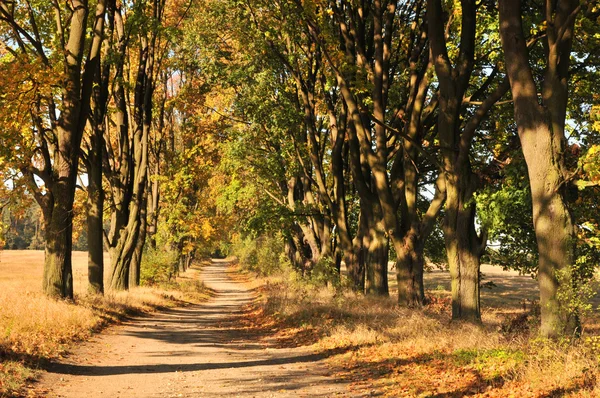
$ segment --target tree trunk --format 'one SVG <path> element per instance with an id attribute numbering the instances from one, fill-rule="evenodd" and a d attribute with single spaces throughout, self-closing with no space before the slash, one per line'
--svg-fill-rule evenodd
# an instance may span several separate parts
<path id="1" fill-rule="evenodd" d="M 370 219 L 370 224 L 367 233 L 363 238 L 363 245 L 366 257 L 365 262 L 365 293 L 368 295 L 383 296 L 389 296 L 388 277 L 389 241 L 385 231 L 381 217 L 374 217 Z"/>
<path id="2" fill-rule="evenodd" d="M 354 238 L 352 241 L 352 249 L 344 252 L 345 263 L 349 279 L 351 283 L 351 288 L 355 291 L 360 292 L 364 292 L 365 284 L 365 265 L 366 257 L 363 243 L 363 237 L 367 234 L 368 226 L 368 219 L 361 213 L 358 222 L 358 229 Z"/>
<path id="3" fill-rule="evenodd" d="M 404 238 L 403 244 L 400 248 L 396 247 L 397 255 L 396 265 L 398 288 L 398 301 L 400 305 L 411 307 L 421 307 L 425 300 L 423 278 L 424 265 L 423 250 L 424 242 L 419 242 L 418 237 L 413 227 L 406 234 Z"/>
<path id="4" fill-rule="evenodd" d="M 454 176 L 449 176 L 446 181 L 446 189 L 447 195 L 445 219 L 443 228 L 449 268 L 451 277 L 452 305 L 452 319 L 461 319 L 477 323 L 481 321 L 480 306 L 480 258 L 484 251 L 487 240 L 485 232 L 479 237 L 475 229 L 475 205 L 473 201 L 474 189 L 470 185 L 475 177 L 471 175 L 471 171 L 469 167 L 458 174 L 462 181 L 458 181 Z"/>
<path id="5" fill-rule="evenodd" d="M 305 260 L 304 260 L 302 252 L 302 248 L 300 244 L 300 240 L 293 231 L 291 235 L 286 238 L 285 247 L 285 251 L 288 258 L 294 269 L 299 272 L 303 269 Z"/>
<path id="6" fill-rule="evenodd" d="M 146 199 L 144 199 L 140 209 L 140 220 L 139 233 L 133 254 L 130 266 L 129 288 L 136 287 L 140 285 L 141 268 L 143 252 L 145 244 L 147 232 L 146 207 Z"/>
<path id="7" fill-rule="evenodd" d="M 160 196 L 160 183 L 158 179 L 153 179 L 150 185 L 151 187 L 149 191 L 149 205 L 147 227 L 147 232 L 149 239 L 150 247 L 154 250 L 156 250 L 156 236 L 158 229 L 159 206 Z M 154 175 L 158 177 L 160 174 L 159 158 L 155 159 Z"/>
<path id="8" fill-rule="evenodd" d="M 52 134 L 42 134 L 39 150 L 43 160 L 40 170 L 36 165 L 22 168 L 23 175 L 27 176 L 30 189 L 43 212 L 45 227 L 45 257 L 43 279 L 43 290 L 46 295 L 56 298 L 73 298 L 72 251 L 72 231 L 73 207 L 82 136 L 88 117 L 91 93 L 102 40 L 102 34 L 94 34 L 91 42 L 87 42 L 85 34 L 88 21 L 88 1 L 74 0 L 72 4 L 72 11 L 65 29 L 68 33 L 63 39 L 64 48 L 57 54 L 63 68 L 60 72 L 61 101 L 60 112 L 56 112 L 55 104 L 51 101 L 46 104 L 49 111 L 48 120 L 51 121 Z M 42 44 L 31 48 L 48 70 L 58 71 L 57 65 L 51 65 Z M 105 3 L 98 0 L 96 11 L 95 31 L 103 30 Z M 33 175 L 43 180 L 45 193 L 40 190 Z M 82 62 L 86 47 L 90 50 L 82 74 Z M 41 121 L 33 121 L 40 133 L 44 128 Z M 50 141 L 45 137 L 53 135 L 57 138 Z M 36 17 L 31 15 L 32 21 Z"/>
<path id="9" fill-rule="evenodd" d="M 88 190 L 88 212 L 87 216 L 88 242 L 88 270 L 89 292 L 96 294 L 102 294 L 104 291 L 104 269 L 103 254 L 104 250 L 103 239 L 103 222 L 104 192 L 102 186 L 102 153 L 103 143 L 102 130 L 96 130 L 93 137 L 95 148 L 89 159 L 91 166 L 88 170 L 88 177 L 89 181 Z"/>
<path id="10" fill-rule="evenodd" d="M 72 214 L 74 191 L 74 184 L 63 182 L 60 187 L 55 187 L 53 191 L 54 204 L 49 222 L 45 222 L 45 257 L 43 279 L 43 290 L 46 295 L 55 298 L 73 298 L 73 279 L 71 253 L 72 251 Z"/>
<path id="11" fill-rule="evenodd" d="M 131 183 L 129 187 L 131 191 L 130 201 L 126 204 L 128 213 L 127 224 L 116 232 L 111 249 L 111 263 L 110 288 L 116 290 L 127 290 L 131 282 L 135 285 L 136 281 L 130 281 L 132 259 L 140 236 L 141 218 L 141 212 L 145 205 L 145 191 L 147 183 L 148 165 L 148 143 L 149 125 L 145 119 L 145 110 L 151 88 L 147 80 L 147 63 L 149 59 L 149 47 L 146 38 L 142 36 L 141 40 L 142 44 L 140 50 L 134 97 L 133 135 L 133 155 L 128 160 L 133 160 L 133 167 L 130 173 Z M 120 116 L 126 115 L 126 111 L 123 107 L 122 88 L 118 97 Z M 127 126 L 124 122 L 122 126 Z M 121 212 L 125 211 L 124 207 Z"/>

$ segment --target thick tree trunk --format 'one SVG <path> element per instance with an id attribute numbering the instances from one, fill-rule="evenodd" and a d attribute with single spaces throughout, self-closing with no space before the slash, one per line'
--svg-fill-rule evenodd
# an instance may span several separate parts
<path id="1" fill-rule="evenodd" d="M 365 256 L 365 293 L 368 295 L 383 296 L 389 296 L 388 279 L 389 241 L 386 232 L 380 217 L 374 217 L 369 220 L 370 224 L 367 232 L 363 238 L 363 244 Z"/>
<path id="2" fill-rule="evenodd" d="M 115 245 L 110 248 L 111 258 L 111 264 L 110 287 L 115 290 L 127 290 L 130 284 L 129 278 L 131 273 L 130 269 L 131 263 L 139 237 L 141 222 L 140 215 L 143 199 L 146 175 L 147 147 L 147 136 L 144 134 L 137 133 L 134 144 L 135 151 L 134 162 L 135 167 L 134 184 L 134 188 L 132 198 L 129 204 L 127 224 L 121 228 L 118 234 L 118 238 Z"/>
<path id="3" fill-rule="evenodd" d="M 368 230 L 368 219 L 361 213 L 358 222 L 358 229 L 354 238 L 352 241 L 352 249 L 344 252 L 344 259 L 349 280 L 351 284 L 351 288 L 355 291 L 360 292 L 364 292 L 365 284 L 366 252 L 363 243 L 363 239 Z"/>
<path id="4" fill-rule="evenodd" d="M 116 290 L 118 291 L 127 290 L 129 286 L 129 277 L 130 273 L 129 269 L 131 258 L 124 249 L 125 244 L 125 240 L 120 240 L 118 245 L 109 250 L 111 261 L 111 273 L 109 279 L 109 285 L 111 290 Z"/>
<path id="5" fill-rule="evenodd" d="M 562 283 L 570 289 L 575 253 L 575 244 L 576 238 L 570 213 L 562 196 L 558 191 L 560 182 L 555 180 L 558 172 L 556 165 L 547 164 L 543 168 L 543 162 L 537 157 L 541 164 L 528 164 L 531 182 L 534 174 L 541 178 L 535 183 L 531 183 L 532 194 L 536 199 L 533 204 L 533 219 L 539 253 L 538 278 L 540 290 L 541 326 L 540 334 L 550 337 L 554 337 L 562 333 L 571 335 L 579 328 L 576 314 L 570 314 L 565 303 L 560 303 L 558 295 Z M 529 159 L 534 163 L 536 156 Z M 548 182 L 543 185 L 542 181 Z"/>
<path id="6" fill-rule="evenodd" d="M 290 262 L 295 270 L 299 272 L 303 271 L 305 261 L 304 256 L 302 252 L 302 248 L 301 241 L 295 232 L 291 232 L 290 236 L 286 238 L 285 247 L 285 251 Z"/>
<path id="7" fill-rule="evenodd" d="M 125 203 L 128 213 L 127 223 L 121 228 L 116 231 L 111 249 L 111 263 L 110 288 L 116 290 L 127 290 L 131 282 L 135 285 L 136 281 L 130 281 L 132 259 L 140 237 L 141 219 L 141 213 L 145 208 L 145 192 L 147 183 L 148 165 L 148 144 L 149 124 L 145 118 L 146 103 L 149 99 L 152 89 L 147 76 L 148 63 L 151 57 L 147 40 L 142 36 L 135 90 L 134 97 L 133 118 L 134 122 L 133 135 L 132 156 L 128 160 L 133 160 L 133 167 L 130 173 L 131 185 L 127 186 L 132 190 L 130 196 L 125 192 L 130 201 Z M 127 114 L 122 97 L 123 93 L 121 88 L 118 98 L 120 118 Z M 139 278 L 139 270 L 134 270 L 137 272 L 136 279 Z M 122 127 L 127 127 L 126 123 L 122 121 Z M 124 212 L 125 208 L 121 208 L 120 214 Z"/>
<path id="8" fill-rule="evenodd" d="M 45 222 L 45 257 L 43 279 L 43 290 L 46 295 L 55 298 L 73 298 L 73 279 L 71 253 L 72 251 L 72 214 L 74 191 L 74 185 L 63 183 L 60 188 L 56 187 L 53 191 L 54 203 L 50 220 Z"/>
<path id="9" fill-rule="evenodd" d="M 399 247 L 396 247 L 397 255 L 396 266 L 398 287 L 398 301 L 400 305 L 411 307 L 419 307 L 423 305 L 425 300 L 423 279 L 424 263 L 423 250 L 424 242 L 419 242 L 415 229 L 411 229 L 405 236 L 403 244 Z"/>

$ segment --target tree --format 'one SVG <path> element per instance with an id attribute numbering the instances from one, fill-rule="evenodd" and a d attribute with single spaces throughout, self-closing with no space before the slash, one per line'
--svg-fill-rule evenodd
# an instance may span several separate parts
<path id="1" fill-rule="evenodd" d="M 566 113 L 569 96 L 569 70 L 575 23 L 581 8 L 579 1 L 573 0 L 556 2 L 546 1 L 542 22 L 546 35 L 544 56 L 545 68 L 540 92 L 530 64 L 531 60 L 523 27 L 523 11 L 527 10 L 520 0 L 500 0 L 500 30 L 514 105 L 514 115 L 523 152 L 527 165 L 532 196 L 533 219 L 539 255 L 538 278 L 540 287 L 541 335 L 555 337 L 563 333 L 570 334 L 578 327 L 576 318 L 570 315 L 557 296 L 561 284 L 570 284 L 573 277 L 572 272 L 575 259 L 575 229 L 567 194 L 571 176 L 566 166 L 564 154 L 567 144 L 565 134 Z M 567 273 L 567 278 L 559 279 L 560 272 Z"/>
<path id="2" fill-rule="evenodd" d="M 148 166 L 148 143 L 152 120 L 153 95 L 158 67 L 156 69 L 157 41 L 160 34 L 165 2 L 160 0 L 155 0 L 149 4 L 149 10 L 141 3 L 136 3 L 125 25 L 122 14 L 122 7 L 116 7 L 115 15 L 117 43 L 115 51 L 117 56 L 114 91 L 116 135 L 105 139 L 109 159 L 105 163 L 105 172 L 110 182 L 112 209 L 110 229 L 105 238 L 111 257 L 111 266 L 109 278 L 110 287 L 115 290 L 123 290 L 139 285 L 141 260 L 146 234 L 146 221 Z M 133 32 L 138 35 L 137 50 L 133 69 L 125 71 L 125 66 L 133 64 L 126 61 Z M 134 88 L 131 94 L 125 85 L 128 80 Z M 131 119 L 128 110 L 132 110 Z"/>
<path id="3" fill-rule="evenodd" d="M 86 33 L 89 9 L 87 0 L 75 0 L 70 7 L 61 7 L 57 1 L 49 5 L 33 5 L 29 2 L 18 4 L 6 1 L 0 2 L 0 19 L 6 34 L 4 44 L 13 56 L 12 62 L 26 66 L 32 58 L 42 65 L 41 71 L 51 74 L 60 71 L 58 95 L 37 96 L 30 110 L 36 148 L 19 167 L 44 214 L 46 242 L 43 287 L 45 294 L 54 297 L 73 298 L 73 280 L 71 259 L 72 241 L 72 213 L 80 153 L 80 145 L 87 118 L 91 93 L 102 41 L 102 30 L 104 22 L 105 0 L 97 1 L 91 40 L 87 39 Z M 46 19 L 53 12 L 56 16 L 54 24 L 48 24 Z M 44 183 L 39 187 L 34 176 Z"/>
<path id="4" fill-rule="evenodd" d="M 438 162 L 433 155 L 423 150 L 421 143 L 435 135 L 433 113 L 437 106 L 437 99 L 430 89 L 427 33 L 423 28 L 424 9 L 422 1 L 406 2 L 399 9 L 396 2 L 373 1 L 360 3 L 342 2 L 327 2 L 328 17 L 323 15 L 320 8 L 307 8 L 301 12 L 312 35 L 322 46 L 324 54 L 347 110 L 350 155 L 354 182 L 368 227 L 369 247 L 380 247 L 379 243 L 391 238 L 397 256 L 396 265 L 399 287 L 398 302 L 408 306 L 421 306 L 424 301 L 423 276 L 423 248 L 445 199 L 444 182 L 435 176 L 431 182 L 435 187 L 436 192 L 425 212 L 419 217 L 419 202 L 425 198 L 419 195 L 420 181 L 427 173 L 418 173 L 420 169 L 436 172 Z M 367 262 L 367 269 L 372 266 L 385 279 L 387 257 L 381 262 L 372 257 Z M 401 47 L 393 45 L 395 40 Z"/>
<path id="5" fill-rule="evenodd" d="M 481 318 L 480 312 L 479 293 L 480 278 L 479 273 L 480 259 L 484 252 L 487 242 L 487 232 L 485 228 L 479 235 L 476 229 L 476 207 L 474 195 L 481 185 L 479 177 L 474 173 L 471 161 L 471 152 L 476 133 L 481 123 L 493 106 L 508 90 L 508 82 L 502 76 L 498 76 L 499 65 L 490 65 L 492 72 L 480 83 L 480 87 L 473 91 L 474 67 L 484 68 L 482 64 L 476 65 L 476 52 L 490 53 L 487 49 L 477 48 L 478 25 L 477 27 L 478 7 L 475 1 L 466 0 L 460 1 L 460 36 L 458 46 L 459 50 L 453 63 L 448 51 L 448 44 L 444 28 L 453 22 L 444 20 L 442 4 L 441 0 L 428 0 L 428 25 L 432 51 L 439 87 L 438 135 L 442 149 L 443 164 L 447 197 L 445 207 L 444 234 L 447 256 L 451 277 L 452 301 L 452 318 L 479 322 Z M 464 106 L 481 98 L 485 99 L 472 110 Z M 477 54 L 478 63 L 489 62 L 488 57 Z"/>

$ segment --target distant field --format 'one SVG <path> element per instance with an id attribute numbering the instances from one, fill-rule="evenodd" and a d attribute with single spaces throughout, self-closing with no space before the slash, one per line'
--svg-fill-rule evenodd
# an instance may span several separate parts
<path id="1" fill-rule="evenodd" d="M 501 267 L 484 264 L 480 267 L 483 275 L 483 283 L 490 282 L 494 283 L 491 288 L 483 287 L 481 290 L 481 307 L 485 311 L 486 307 L 507 308 L 523 308 L 523 302 L 529 302 L 532 300 L 539 300 L 539 292 L 537 280 L 527 275 L 520 275 L 515 271 L 505 271 Z M 439 270 L 435 270 L 425 274 L 425 288 L 431 290 L 441 290 L 450 291 L 450 277 L 449 272 Z"/>
<path id="2" fill-rule="evenodd" d="M 499 310 L 510 312 L 523 309 L 523 303 L 529 304 L 532 300 L 539 301 L 539 293 L 537 281 L 526 275 L 520 275 L 515 271 L 505 271 L 501 267 L 485 264 L 480 267 L 484 277 L 484 282 L 493 282 L 494 286 L 490 288 L 482 288 L 481 293 L 482 309 L 484 313 L 489 310 L 495 311 Z M 24 292 L 41 292 L 44 255 L 44 251 L 22 250 L 6 250 L 0 252 L 0 294 L 5 294 L 9 291 Z M 73 251 L 74 290 L 76 294 L 85 294 L 87 287 L 87 252 Z M 450 276 L 447 271 L 435 270 L 425 273 L 425 288 L 433 294 L 448 296 L 450 292 Z M 390 291 L 392 298 L 397 294 L 396 274 L 392 263 L 390 263 L 389 277 Z M 109 255 L 105 252 L 105 264 L 108 269 Z M 596 299 L 596 304 L 600 304 L 600 298 Z"/>
<path id="3" fill-rule="evenodd" d="M 505 271 L 500 267 L 483 264 L 481 270 L 485 277 L 484 282 L 490 281 L 494 283 L 495 287 L 482 289 L 482 307 L 522 307 L 521 303 L 525 300 L 537 300 L 538 294 L 537 282 L 529 276 L 520 275 L 514 271 Z M 44 251 L 22 250 L 6 250 L 0 252 L 0 290 L 11 290 L 36 292 L 41 290 L 44 255 Z M 76 293 L 85 293 L 87 286 L 87 252 L 73 251 L 74 288 Z M 450 277 L 448 272 L 439 270 L 425 273 L 425 288 L 443 294 L 450 292 Z M 395 270 L 390 266 L 389 278 L 392 297 L 396 294 L 397 288 Z M 109 255 L 105 252 L 105 264 L 109 265 Z"/>
<path id="4" fill-rule="evenodd" d="M 0 252 L 0 290 L 4 291 L 9 290 L 15 290 L 21 292 L 36 292 L 41 291 L 44 259 L 44 251 L 38 250 L 4 250 Z M 72 259 L 73 263 L 74 281 L 74 287 L 75 293 L 85 293 L 87 286 L 87 252 L 78 251 L 74 251 Z M 105 253 L 105 261 L 107 265 L 109 261 L 108 253 Z"/>

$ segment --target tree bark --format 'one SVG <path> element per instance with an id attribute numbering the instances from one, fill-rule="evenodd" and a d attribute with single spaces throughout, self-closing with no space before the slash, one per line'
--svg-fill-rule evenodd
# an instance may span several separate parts
<path id="1" fill-rule="evenodd" d="M 72 13 L 69 19 L 68 35 L 64 44 L 64 53 L 57 55 L 63 58 L 62 93 L 60 112 L 58 113 L 53 100 L 48 100 L 48 119 L 52 123 L 51 132 L 55 139 L 41 137 L 40 152 L 44 160 L 41 170 L 34 166 L 22 168 L 23 174 L 28 176 L 28 184 L 41 208 L 44 216 L 46 246 L 43 279 L 43 290 L 46 295 L 59 298 L 73 298 L 72 251 L 72 230 L 73 206 L 82 136 L 88 116 L 92 86 L 103 36 L 95 34 L 89 46 L 89 54 L 82 74 L 84 52 L 87 45 L 85 35 L 88 18 L 88 2 L 84 0 L 74 0 L 72 6 Z M 36 40 L 30 36 L 29 40 L 40 61 L 50 69 L 50 62 L 36 32 Z M 104 1 L 98 1 L 95 28 L 102 30 L 104 18 Z M 34 179 L 34 174 L 43 180 L 45 192 L 41 192 Z M 45 130 L 40 120 L 34 120 L 39 130 Z M 49 147 L 55 148 L 52 155 Z M 4 19 L 9 22 L 17 22 Z"/>
<path id="2" fill-rule="evenodd" d="M 53 194 L 54 204 L 51 210 L 51 216 L 45 222 L 45 257 L 43 279 L 43 290 L 46 295 L 56 298 L 73 298 L 73 278 L 71 254 L 72 250 L 72 212 L 75 187 L 74 181 L 67 181 L 58 184 L 64 184 L 60 187 L 54 187 Z"/>
<path id="3" fill-rule="evenodd" d="M 140 212 L 139 216 L 140 220 L 139 229 L 139 234 L 138 236 L 130 265 L 129 288 L 140 286 L 141 269 L 143 253 L 146 240 L 147 230 L 147 213 L 146 209 L 147 203 L 147 192 L 144 193 L 144 198 L 140 207 Z"/>
<path id="4" fill-rule="evenodd" d="M 89 291 L 94 294 L 104 294 L 104 239 L 103 218 L 105 194 L 102 184 L 103 171 L 105 120 L 109 90 L 110 65 L 106 62 L 101 63 L 99 54 L 96 66 L 95 84 L 92 91 L 94 106 L 91 119 L 92 129 L 92 135 L 90 139 L 91 147 L 85 162 L 88 173 L 88 212 L 87 217 L 88 239 L 88 273 Z M 107 36 L 111 37 L 114 30 L 114 20 L 115 0 L 108 0 L 105 9 L 97 8 L 96 17 L 95 34 L 101 41 L 104 31 L 104 18 L 107 13 L 109 23 Z"/>
<path id="5" fill-rule="evenodd" d="M 365 275 L 365 292 L 367 295 L 382 296 L 389 296 L 388 277 L 389 242 L 377 204 L 374 204 L 375 215 L 364 217 L 367 221 L 367 230 L 363 237 L 363 249 L 365 257 L 364 261 Z"/>
<path id="6" fill-rule="evenodd" d="M 449 268 L 451 277 L 452 305 L 452 318 L 465 320 L 477 323 L 481 321 L 480 304 L 480 259 L 485 249 L 487 238 L 485 233 L 478 235 L 475 229 L 475 204 L 473 200 L 474 187 L 468 182 L 474 178 L 470 168 L 448 175 L 446 186 L 447 193 L 446 212 L 443 228 Z M 456 174 L 460 178 L 455 178 Z"/>
<path id="7" fill-rule="evenodd" d="M 468 119 L 464 118 L 462 109 L 464 97 L 469 87 L 475 58 L 476 20 L 476 3 L 472 0 L 461 0 L 461 26 L 460 51 L 453 66 L 449 59 L 444 29 L 445 23 L 442 2 L 438 0 L 428 0 L 428 26 L 433 58 L 440 89 L 438 124 L 438 134 L 442 150 L 446 195 L 445 217 L 443 226 L 446 250 L 451 277 L 452 297 L 452 317 L 478 323 L 481 321 L 479 295 L 479 277 L 480 259 L 486 247 L 487 235 L 485 229 L 479 236 L 475 227 L 475 211 L 474 194 L 479 187 L 478 177 L 473 173 L 469 157 L 476 130 L 493 105 L 507 92 L 508 86 L 506 80 L 498 83 L 497 87 L 482 103 Z"/>

